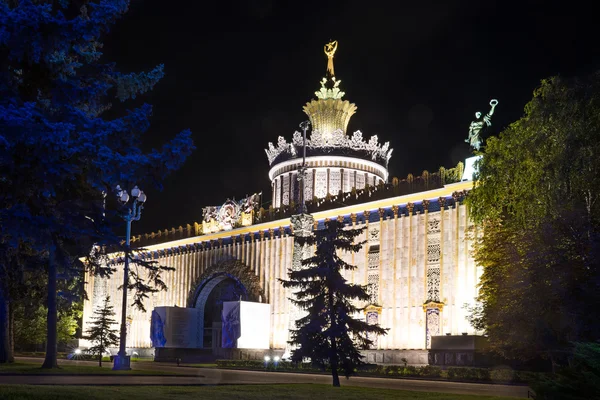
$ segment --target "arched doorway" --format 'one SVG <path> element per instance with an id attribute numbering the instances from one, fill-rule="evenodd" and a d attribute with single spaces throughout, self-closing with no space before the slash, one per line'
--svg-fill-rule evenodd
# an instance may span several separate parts
<path id="1" fill-rule="evenodd" d="M 220 352 L 222 336 L 222 311 L 224 302 L 241 300 L 246 301 L 263 302 L 265 298 L 260 286 L 260 282 L 249 267 L 237 260 L 224 260 L 210 267 L 197 279 L 190 292 L 187 306 L 198 309 L 199 316 L 198 321 L 198 331 L 202 336 L 202 347 L 206 349 L 212 349 L 215 354 Z"/>

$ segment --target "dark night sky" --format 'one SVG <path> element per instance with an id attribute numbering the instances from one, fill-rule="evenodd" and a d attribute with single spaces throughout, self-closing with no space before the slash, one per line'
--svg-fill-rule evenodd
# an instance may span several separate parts
<path id="1" fill-rule="evenodd" d="M 197 149 L 182 168 L 166 181 L 162 192 L 147 189 L 149 200 L 142 219 L 132 228 L 135 234 L 201 221 L 202 206 L 222 204 L 227 197 L 239 198 L 261 190 L 270 198 L 269 166 L 263 149 L 281 134 L 289 140 L 301 121 L 306 119 L 301 107 L 313 97 L 327 66 L 322 46 L 330 39 L 339 40 L 334 69 L 348 100 L 358 105 L 357 114 L 350 120 L 349 133 L 360 129 L 367 138 L 376 133 L 382 141 L 390 141 L 394 151 L 390 164 L 390 176 L 401 177 L 427 169 L 433 171 L 440 166 L 451 167 L 470 154 L 465 140 L 474 111 L 488 111 L 491 97 L 500 101 L 492 120 L 494 133 L 520 117 L 540 79 L 557 74 L 565 76 L 586 73 L 600 68 L 600 46 L 595 42 L 599 36 L 592 12 L 573 3 L 521 2 L 500 6 L 491 1 L 299 2 L 260 0 L 237 2 L 169 2 L 154 0 L 134 1 L 127 16 L 118 22 L 105 44 L 106 60 L 116 61 L 123 72 L 147 70 L 159 63 L 165 63 L 166 76 L 143 101 L 154 105 L 153 125 L 144 144 L 156 147 L 183 129 L 191 128 Z"/>

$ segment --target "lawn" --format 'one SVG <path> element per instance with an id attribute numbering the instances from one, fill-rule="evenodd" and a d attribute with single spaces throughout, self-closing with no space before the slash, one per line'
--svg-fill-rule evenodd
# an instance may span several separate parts
<path id="1" fill-rule="evenodd" d="M 512 398 L 504 397 L 461 395 L 421 392 L 404 391 L 385 389 L 350 387 L 334 388 L 328 385 L 306 384 L 289 385 L 240 385 L 195 387 L 187 386 L 96 386 L 92 388 L 84 386 L 44 386 L 22 385 L 0 385 L 0 397 L 4 400 L 80 400 L 84 398 L 88 400 L 108 399 L 113 400 L 130 400 L 134 399 L 155 400 L 193 400 L 208 398 L 212 400 L 238 399 L 261 400 L 287 399 L 294 400 L 316 399 L 323 400 L 333 399 L 356 400 L 405 400 L 412 399 L 419 400 L 423 399 L 432 400 L 507 400 Z"/>
<path id="2" fill-rule="evenodd" d="M 180 375 L 185 374 L 185 370 L 180 373 L 156 370 L 150 370 L 138 369 L 135 365 L 131 371 L 114 371 L 110 368 L 106 367 L 101 368 L 97 366 L 63 365 L 58 369 L 40 369 L 41 363 L 34 363 L 18 362 L 10 364 L 0 364 L 0 375 L 5 374 L 18 374 L 41 375 L 94 375 L 98 374 L 107 375 Z"/>

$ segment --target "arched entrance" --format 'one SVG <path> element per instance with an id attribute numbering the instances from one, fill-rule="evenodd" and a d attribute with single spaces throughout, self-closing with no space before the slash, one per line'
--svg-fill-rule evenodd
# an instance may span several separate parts
<path id="1" fill-rule="evenodd" d="M 215 354 L 220 352 L 222 336 L 222 316 L 223 302 L 240 300 L 258 302 L 264 301 L 264 295 L 260 286 L 260 282 L 249 267 L 237 260 L 224 260 L 208 268 L 196 281 L 192 288 L 188 297 L 187 306 L 198 309 L 199 316 L 198 321 L 198 331 L 202 336 L 202 347 L 206 349 L 212 349 Z"/>

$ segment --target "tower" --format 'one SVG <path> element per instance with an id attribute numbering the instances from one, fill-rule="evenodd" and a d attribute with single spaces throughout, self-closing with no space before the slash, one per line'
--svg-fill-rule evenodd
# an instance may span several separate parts
<path id="1" fill-rule="evenodd" d="M 320 81 L 321 87 L 315 94 L 316 98 L 306 103 L 303 110 L 310 120 L 312 128 L 312 132 L 306 144 L 306 163 L 307 169 L 304 192 L 304 199 L 322 198 L 352 191 L 353 188 L 362 189 L 367 185 L 373 186 L 388 180 L 388 164 L 392 151 L 389 147 L 389 142 L 380 144 L 376 135 L 365 141 L 360 131 L 356 131 L 350 137 L 347 133 L 347 125 L 357 109 L 356 105 L 342 98 L 345 94 L 340 88 L 341 81 L 335 78 L 333 64 L 333 60 L 337 47 L 337 40 L 325 45 L 324 50 L 328 60 L 326 76 Z M 299 202 L 298 185 L 298 171 L 302 164 L 302 152 L 303 140 L 301 132 L 294 132 L 291 144 L 287 142 L 284 137 L 279 136 L 276 146 L 269 142 L 266 152 L 271 168 L 268 174 L 272 184 L 272 203 L 275 208 Z"/>

